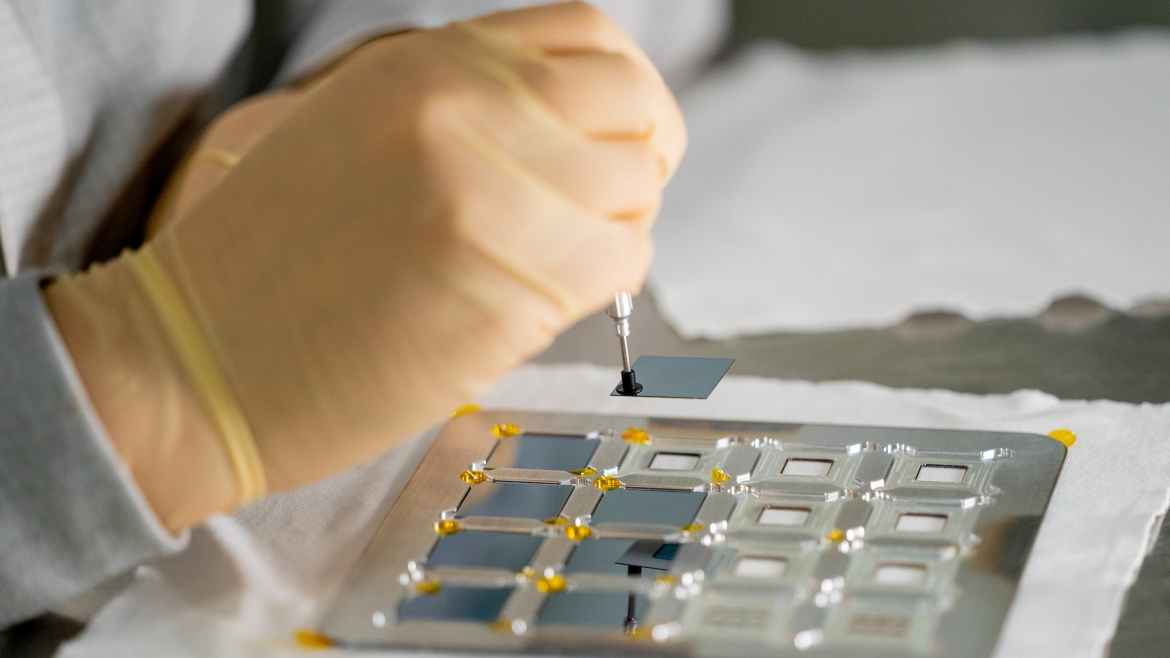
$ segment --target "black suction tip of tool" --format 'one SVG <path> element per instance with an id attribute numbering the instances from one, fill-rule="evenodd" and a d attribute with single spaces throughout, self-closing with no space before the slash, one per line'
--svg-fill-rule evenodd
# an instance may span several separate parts
<path id="1" fill-rule="evenodd" d="M 633 396 L 638 394 L 643 390 L 643 386 L 636 382 L 634 369 L 621 372 L 622 383 L 617 388 L 617 392 L 621 395 Z"/>

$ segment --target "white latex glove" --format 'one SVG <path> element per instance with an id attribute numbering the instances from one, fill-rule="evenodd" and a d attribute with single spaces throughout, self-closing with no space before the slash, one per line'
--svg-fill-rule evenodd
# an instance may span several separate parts
<path id="1" fill-rule="evenodd" d="M 92 399 L 116 446 L 164 523 L 177 530 L 241 502 L 241 490 L 203 389 L 178 355 L 177 343 L 136 265 L 152 257 L 177 292 L 254 440 L 269 491 L 289 488 L 324 477 L 381 452 L 469 400 L 509 370 L 544 349 L 563 328 L 604 305 L 618 289 L 639 290 L 651 257 L 650 229 L 664 187 L 685 149 L 685 130 L 676 103 L 648 60 L 628 36 L 590 5 L 575 2 L 502 13 L 448 27 L 381 38 L 361 47 L 318 83 L 199 200 L 154 237 L 143 251 L 53 282 L 44 293 Z"/>

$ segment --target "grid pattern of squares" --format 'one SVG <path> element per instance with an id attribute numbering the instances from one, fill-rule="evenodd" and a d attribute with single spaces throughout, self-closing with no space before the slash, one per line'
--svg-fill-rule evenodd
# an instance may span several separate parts
<path id="1" fill-rule="evenodd" d="M 971 534 L 981 509 L 994 499 L 990 479 L 997 462 L 1011 458 L 1011 451 L 993 448 L 969 453 L 922 452 L 903 444 L 803 445 L 766 437 L 701 440 L 646 435 L 644 443 L 626 441 L 608 429 L 585 436 L 530 435 L 502 438 L 488 460 L 471 466 L 486 479 L 473 485 L 459 508 L 441 515 L 457 524 L 457 532 L 440 537 L 430 554 L 411 562 L 401 581 L 415 585 L 398 609 L 397 622 L 478 623 L 518 635 L 576 637 L 584 630 L 665 642 L 719 640 L 740 647 L 868 646 L 904 649 L 907 654 L 930 653 L 939 615 L 954 603 L 957 567 L 980 539 Z"/>

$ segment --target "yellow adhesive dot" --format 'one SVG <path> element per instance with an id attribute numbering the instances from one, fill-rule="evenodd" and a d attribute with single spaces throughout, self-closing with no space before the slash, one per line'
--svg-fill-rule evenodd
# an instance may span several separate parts
<path id="1" fill-rule="evenodd" d="M 667 574 L 663 574 L 655 577 L 654 582 L 659 585 L 672 586 L 678 582 L 677 578 L 671 575 Z"/>
<path id="2" fill-rule="evenodd" d="M 695 532 L 703 530 L 706 527 L 702 524 L 688 524 L 681 527 L 681 530 L 685 532 Z"/>
<path id="3" fill-rule="evenodd" d="M 609 491 L 625 486 L 622 482 L 615 477 L 611 476 L 601 476 L 594 479 L 593 483 L 595 487 L 603 491 Z"/>
<path id="4" fill-rule="evenodd" d="M 632 628 L 627 628 L 624 631 L 628 639 L 635 641 L 646 641 L 652 639 L 652 633 L 650 628 L 639 625 Z"/>
<path id="5" fill-rule="evenodd" d="M 530 579 L 536 577 L 536 571 L 530 566 L 524 566 L 519 572 L 519 574 L 525 577 Z"/>
<path id="6" fill-rule="evenodd" d="M 537 581 L 536 586 L 537 590 L 543 593 L 557 593 L 565 590 L 566 586 L 566 581 L 561 575 L 557 574 L 549 577 L 543 577 Z"/>
<path id="7" fill-rule="evenodd" d="M 842 541 L 845 537 L 844 535 L 838 528 L 834 528 L 826 537 L 826 539 L 832 542 L 838 542 Z"/>
<path id="8" fill-rule="evenodd" d="M 584 526 L 574 525 L 575 526 L 570 526 L 565 529 L 565 535 L 570 539 L 576 541 L 581 541 L 591 536 L 592 532 L 588 526 Z"/>
<path id="9" fill-rule="evenodd" d="M 550 525 L 556 526 L 565 525 L 569 523 L 568 519 L 559 516 L 543 520 L 543 524 Z"/>
<path id="10" fill-rule="evenodd" d="M 492 427 L 491 433 L 498 438 L 506 438 L 516 436 L 522 434 L 524 430 L 513 424 L 497 424 Z"/>
<path id="11" fill-rule="evenodd" d="M 1056 429 L 1047 434 L 1048 436 L 1058 441 L 1067 447 L 1071 447 L 1077 439 L 1077 437 L 1075 433 L 1067 429 Z"/>
<path id="12" fill-rule="evenodd" d="M 628 427 L 626 432 L 622 435 L 622 439 L 629 442 L 643 445 L 649 443 L 651 439 L 650 435 L 645 430 L 638 428 Z"/>
<path id="13" fill-rule="evenodd" d="M 582 476 L 586 477 L 594 475 L 597 473 L 596 469 L 590 467 L 586 467 L 581 469 L 576 469 L 569 472 L 575 476 Z"/>
<path id="14" fill-rule="evenodd" d="M 305 629 L 299 629 L 295 635 L 296 640 L 303 648 L 312 649 L 325 649 L 332 646 L 333 642 L 326 636 L 311 630 Z"/>
<path id="15" fill-rule="evenodd" d="M 452 417 L 454 418 L 478 412 L 482 410 L 480 406 L 473 404 L 466 404 L 458 408 L 452 413 Z"/>
<path id="16" fill-rule="evenodd" d="M 503 632 L 512 633 L 512 621 L 502 619 L 494 622 L 489 625 L 489 630 L 493 632 Z"/>
<path id="17" fill-rule="evenodd" d="M 472 486 L 488 481 L 488 476 L 483 471 L 475 470 L 467 470 L 461 473 L 460 478 L 466 483 Z"/>
<path id="18" fill-rule="evenodd" d="M 434 581 L 423 581 L 416 584 L 415 589 L 416 593 L 432 596 L 438 594 L 441 590 L 441 583 Z"/>
<path id="19" fill-rule="evenodd" d="M 448 519 L 435 522 L 434 529 L 437 534 L 444 536 L 454 534 L 460 532 L 462 528 L 458 521 Z"/>
<path id="20" fill-rule="evenodd" d="M 712 469 L 711 476 L 712 482 L 718 484 L 732 480 L 730 476 L 720 468 L 716 467 Z"/>

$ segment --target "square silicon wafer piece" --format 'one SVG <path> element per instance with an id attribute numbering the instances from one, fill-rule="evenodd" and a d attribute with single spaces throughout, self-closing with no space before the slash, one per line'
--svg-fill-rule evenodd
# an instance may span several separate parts
<path id="1" fill-rule="evenodd" d="M 633 365 L 637 381 L 643 387 L 642 391 L 633 397 L 652 397 L 706 399 L 718 384 L 734 362 L 734 359 L 660 356 L 640 356 Z M 615 387 L 610 396 L 621 396 Z"/>

